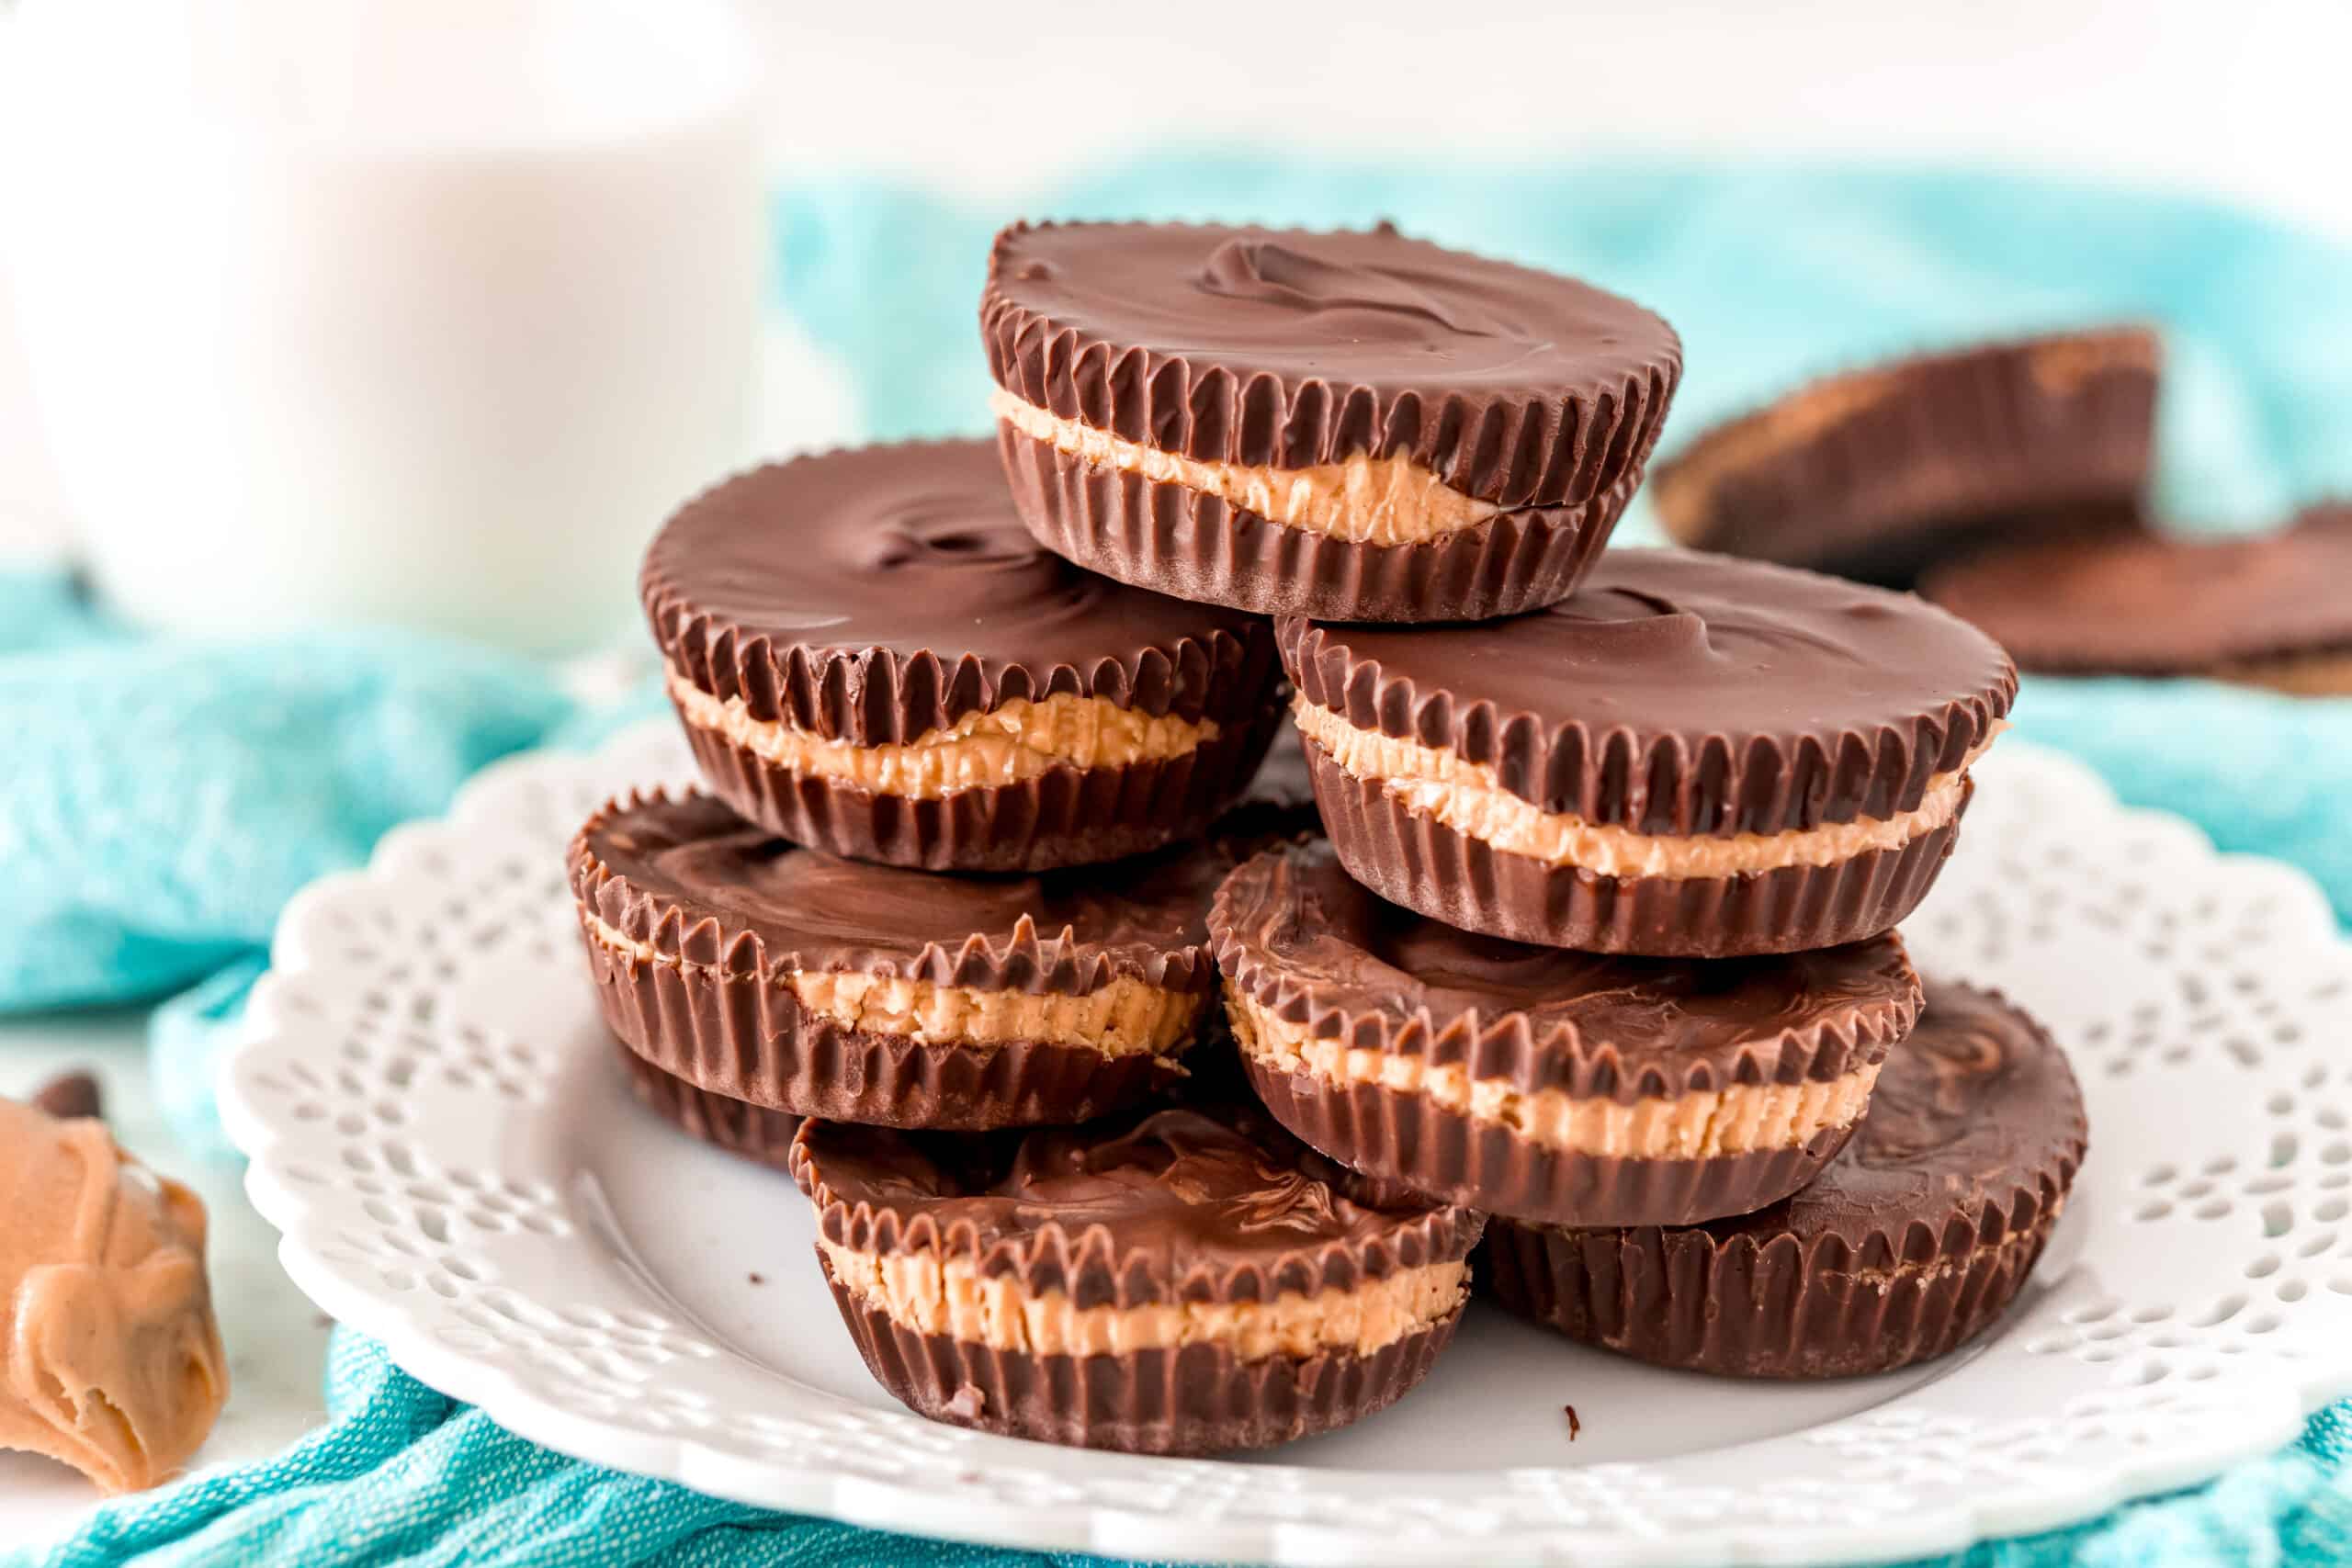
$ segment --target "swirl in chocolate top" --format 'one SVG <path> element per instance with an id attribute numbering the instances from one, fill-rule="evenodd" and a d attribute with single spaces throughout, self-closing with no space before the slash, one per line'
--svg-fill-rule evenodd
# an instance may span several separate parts
<path id="1" fill-rule="evenodd" d="M 1989 1209 L 2001 1216 L 1996 1232 L 2039 1213 L 2063 1197 L 2086 1146 L 2086 1125 L 2080 1089 L 2062 1052 L 2035 1021 L 1996 994 L 1949 980 L 1932 983 L 1926 1010 L 1910 1035 L 1888 1055 L 1862 1124 L 1842 1152 L 1814 1182 L 1791 1198 L 1757 1213 L 1699 1226 L 1720 1242 L 1744 1235 L 1762 1244 L 1781 1235 L 1841 1238 L 1866 1257 L 1880 1238 L 1890 1238 L 1909 1261 L 1929 1260 L 1957 1211 L 1973 1224 Z"/>
<path id="2" fill-rule="evenodd" d="M 1680 370 L 1680 344 L 1670 326 L 1638 305 L 1571 279 L 1406 238 L 1385 224 L 1371 231 L 1317 232 L 1216 225 L 1073 223 L 1012 226 L 998 237 L 981 312 L 993 374 L 1007 389 L 1053 412 L 1203 459 L 1301 468 L 1356 454 L 1413 457 L 1468 493 L 1511 506 L 1583 499 L 1608 488 L 1646 458 Z"/>
<path id="3" fill-rule="evenodd" d="M 886 1251 L 930 1246 L 979 1260 L 985 1273 L 1019 1272 L 1031 1289 L 1070 1288 L 1086 1306 L 1105 1301 L 1247 1299 L 1377 1277 L 1396 1267 L 1464 1258 L 1479 1228 L 1468 1213 L 1399 1191 L 1376 1190 L 1285 1134 L 1254 1106 L 1169 1108 L 1107 1118 L 1076 1128 L 1033 1129 L 977 1135 L 902 1132 L 814 1120 L 802 1127 L 792 1157 L 797 1179 L 819 1204 L 823 1233 L 838 1244 Z"/>
<path id="4" fill-rule="evenodd" d="M 2277 533 L 2242 538 L 2195 540 L 2132 534 L 1992 551 L 1933 572 L 1922 581 L 1922 592 L 1987 631 L 2029 669 L 2116 673 L 2194 673 L 2237 662 L 2352 650 L 2352 503 L 2313 508 Z"/>
<path id="5" fill-rule="evenodd" d="M 1914 597 L 1798 570 L 1691 551 L 1622 549 L 1606 552 L 1580 589 L 1551 608 L 1505 621 L 1458 626 L 1332 626 L 1285 616 L 1277 626 L 1284 661 L 1304 696 L 1361 728 L 1447 750 L 1496 769 L 1501 787 L 1545 809 L 1655 833 L 1776 832 L 1915 809 L 1931 776 L 1954 768 L 1990 737 L 2015 695 L 2016 671 L 2000 648 L 1968 624 Z"/>
<path id="6" fill-rule="evenodd" d="M 1035 542 L 1013 510 L 993 446 L 978 441 L 852 448 L 765 467 L 729 480 L 690 502 L 661 530 L 645 560 L 641 586 L 656 640 L 671 661 L 716 696 L 741 696 L 754 718 L 779 719 L 862 744 L 897 743 L 1008 699 L 1067 692 L 1189 719 L 1252 707 L 1272 676 L 1262 621 L 1121 584 L 1074 567 Z"/>
<path id="7" fill-rule="evenodd" d="M 856 970 L 974 987 L 1083 994 L 1121 975 L 1181 991 L 1211 985 L 1204 922 L 1207 901 L 1234 861 L 1214 844 L 1190 845 L 1108 865 L 1039 874 L 933 874 L 845 860 L 804 849 L 745 823 L 718 801 L 698 794 L 673 800 L 657 796 L 610 807 L 585 825 L 571 852 L 573 884 L 583 907 L 623 935 L 689 962 L 756 965 L 763 970 Z"/>
<path id="8" fill-rule="evenodd" d="M 1896 934 L 1842 947 L 1776 956 L 1703 961 L 1614 957 L 1528 945 L 1462 931 L 1378 899 L 1347 875 L 1326 843 L 1261 854 L 1234 874 L 1218 894 L 1210 922 L 1220 966 L 1242 990 L 1286 1019 L 1335 1032 L 1352 1044 L 1465 1065 L 1474 1079 L 1502 1078 L 1529 1092 L 1551 1089 L 1629 1101 L 1736 1084 L 1830 1079 L 1877 1058 L 1908 1028 L 1919 1007 L 1920 985 Z"/>

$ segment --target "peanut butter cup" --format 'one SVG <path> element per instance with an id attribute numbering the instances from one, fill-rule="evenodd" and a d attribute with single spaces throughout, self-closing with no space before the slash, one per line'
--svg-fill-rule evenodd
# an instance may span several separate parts
<path id="1" fill-rule="evenodd" d="M 1383 901 L 1344 874 L 1327 845 L 1261 854 L 1221 887 L 1209 918 L 1233 1032 L 1253 1088 L 1290 1131 L 1351 1168 L 1492 1213 L 1566 1225 L 1680 1224 L 1758 1209 L 1789 1195 L 1835 1156 L 1864 1111 L 1888 1049 L 1908 1031 L 1920 1005 L 1919 984 L 1896 935 L 1799 954 L 1705 962 L 1612 957 L 1522 944 L 1459 930 Z"/>
<path id="2" fill-rule="evenodd" d="M 1212 1009 L 1216 968 L 1206 948 L 1206 905 L 1235 856 L 1216 845 L 1184 846 L 1106 867 L 1042 875 L 936 876 L 838 858 L 798 847 L 741 820 L 715 798 L 625 798 L 596 813 L 574 840 L 569 862 L 583 938 L 603 1014 L 624 1043 L 653 1066 L 705 1092 L 773 1111 L 901 1126 L 980 1128 L 1085 1120 L 1131 1102 L 1181 1075 L 1180 1059 Z"/>
<path id="3" fill-rule="evenodd" d="M 1885 363 L 1817 379 L 1752 412 L 1706 430 L 1659 464 L 1649 493 L 1667 532 L 1679 544 L 1906 587 L 1925 567 L 1987 543 L 2102 535 L 2136 528 L 2149 479 L 2161 346 L 2152 328 L 2125 325 L 1984 344 Z"/>
<path id="4" fill-rule="evenodd" d="M 1495 624 L 1453 627 L 1338 626 L 1285 616 L 1276 625 L 1325 828 L 1347 871 L 1386 898 L 1467 930 L 1556 946 L 1627 954 L 1722 957 L 1832 946 L 1876 936 L 1905 918 L 1939 874 L 1970 794 L 1969 768 L 1993 739 L 2015 694 L 2016 672 L 1998 647 L 1973 627 L 1915 598 L 1818 575 L 1695 552 L 1611 550 L 1573 596 L 1543 611 Z"/>
<path id="5" fill-rule="evenodd" d="M 811 1120 L 793 1145 L 792 1171 L 816 1208 L 819 1258 L 868 1369 L 895 1398 L 934 1420 L 1057 1443 L 1166 1455 L 1261 1448 L 1343 1426 L 1385 1408 L 1417 1384 L 1453 1336 L 1466 1295 L 1466 1258 L 1483 1223 L 1473 1212 L 1371 1186 L 1293 1141 L 1255 1109 L 1180 1107 L 1125 1115 L 1082 1127 L 972 1135 L 906 1133 Z"/>
<path id="6" fill-rule="evenodd" d="M 1783 1202 L 1745 1216 L 1692 1227 L 1562 1230 L 1496 1221 L 1482 1260 L 1484 1287 L 1510 1308 L 1580 1340 L 1666 1366 L 1733 1376 L 1800 1380 L 1884 1371 L 1948 1353 L 1984 1331 L 2009 1306 L 2036 1263 L 2063 1209 L 2087 1143 L 2082 1096 L 2061 1051 L 2031 1019 L 1996 995 L 1951 982 L 1934 982 L 1917 1028 L 1889 1056 L 1866 1118 L 1842 1154 L 1812 1183 Z"/>
<path id="7" fill-rule="evenodd" d="M 1922 580 L 1921 592 L 1989 633 L 2027 670 L 2062 673 L 2208 677 L 2309 694 L 2352 694 L 2352 507 L 2335 502 L 2307 510 L 2283 530 L 2254 536 L 2200 540 L 2143 535 L 1991 551 L 1933 571 Z"/>
<path id="8" fill-rule="evenodd" d="M 1105 581 L 1039 547 L 1013 513 L 997 460 L 983 442 L 900 445 L 835 452 L 757 469 L 706 491 L 670 520 L 649 550 L 640 588 L 672 694 L 708 786 L 743 816 L 795 841 L 851 857 L 933 870 L 1035 870 L 1121 858 L 1197 834 L 1244 789 L 1272 732 L 1276 667 L 1266 626 L 1255 618 Z"/>
<path id="9" fill-rule="evenodd" d="M 1681 372 L 1680 342 L 1663 320 L 1630 302 L 1569 279 L 1406 238 L 1385 225 L 1366 233 L 1165 224 L 1023 224 L 998 236 L 980 311 L 1004 465 L 1022 513 L 1039 540 L 1075 562 L 1123 581 L 1244 610 L 1385 621 L 1460 621 L 1513 614 L 1566 594 L 1604 544 L 1639 479 Z"/>

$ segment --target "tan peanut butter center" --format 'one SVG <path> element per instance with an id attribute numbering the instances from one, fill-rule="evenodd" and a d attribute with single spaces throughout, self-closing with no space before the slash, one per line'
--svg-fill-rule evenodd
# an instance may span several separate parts
<path id="1" fill-rule="evenodd" d="M 1894 816 L 1767 834 L 1746 832 L 1727 836 L 1650 834 L 1544 810 L 1503 788 L 1492 766 L 1465 761 L 1453 751 L 1355 728 L 1340 715 L 1299 697 L 1293 705 L 1302 734 L 1353 777 L 1376 783 L 1407 809 L 1508 852 L 1611 877 L 1686 879 L 1755 874 L 1797 866 L 1828 866 L 1876 851 L 1896 849 L 1952 821 L 1964 796 L 1968 769 L 1985 748 L 1981 746 L 1956 768 L 1929 778 L 1919 807 Z"/>
<path id="2" fill-rule="evenodd" d="M 228 1371 L 205 1274 L 206 1217 L 200 1201 L 182 1185 L 160 1179 L 121 1153 L 104 1125 L 94 1120 L 56 1120 L 29 1106 L 0 1100 L 0 1447 L 49 1455 L 79 1470 L 109 1495 L 152 1487 L 183 1466 L 209 1436 L 228 1393 Z"/>
<path id="3" fill-rule="evenodd" d="M 1305 1026 L 1283 1020 L 1230 985 L 1227 986 L 1227 1015 L 1239 1047 L 1250 1057 L 1285 1073 L 1304 1072 L 1335 1084 L 1366 1083 L 1424 1098 L 1443 1110 L 1503 1127 L 1542 1147 L 1589 1156 L 1653 1159 L 1697 1159 L 1797 1147 L 1825 1131 L 1850 1125 L 1863 1114 L 1881 1068 L 1876 1063 L 1832 1079 L 1787 1085 L 1740 1085 L 1622 1103 L 1607 1098 L 1579 1098 L 1554 1089 L 1530 1092 L 1500 1079 L 1475 1079 L 1462 1064 L 1431 1064 L 1418 1055 L 1351 1047 L 1340 1040 L 1309 1035 Z"/>
<path id="4" fill-rule="evenodd" d="M 1183 756 L 1219 735 L 1216 722 L 1142 714 L 1101 698 L 1058 694 L 1038 700 L 1013 698 L 983 712 L 968 713 L 907 743 L 865 746 L 821 736 L 782 721 L 753 718 L 740 697 L 718 699 L 670 665 L 667 684 L 686 722 L 796 773 L 907 798 L 933 799 L 966 789 L 999 787 L 1039 777 L 1057 766 L 1113 767 Z"/>
<path id="5" fill-rule="evenodd" d="M 1358 456 L 1300 469 L 1198 459 L 1132 441 L 1082 422 L 1062 418 L 1000 388 L 991 397 L 991 411 L 1017 432 L 1096 466 L 1209 494 L 1278 525 L 1351 542 L 1388 546 L 1416 544 L 1473 527 L 1498 514 L 1498 505 L 1456 491 L 1431 470 L 1403 458 Z"/>
<path id="6" fill-rule="evenodd" d="M 1039 1355 L 1116 1354 L 1203 1344 L 1225 1346 L 1244 1361 L 1280 1355 L 1298 1359 L 1336 1351 L 1367 1354 L 1432 1326 L 1458 1311 L 1466 1298 L 1466 1264 L 1460 1260 L 1411 1267 L 1350 1289 L 1278 1294 L 1272 1301 L 1078 1307 L 1063 1291 L 1029 1293 L 1012 1277 L 981 1275 L 971 1260 L 922 1250 L 880 1254 L 849 1248 L 820 1237 L 818 1243 L 836 1280 L 863 1304 L 917 1332 Z"/>
<path id="7" fill-rule="evenodd" d="M 1123 975 L 1082 995 L 979 989 L 853 970 L 789 971 L 776 976 L 807 1010 L 854 1030 L 905 1036 L 922 1044 L 988 1046 L 1024 1041 L 1092 1049 L 1109 1057 L 1165 1054 L 1189 1042 L 1205 998 L 1153 986 Z M 594 941 L 614 953 L 640 962 L 702 969 L 636 940 L 583 910 L 583 923 Z"/>

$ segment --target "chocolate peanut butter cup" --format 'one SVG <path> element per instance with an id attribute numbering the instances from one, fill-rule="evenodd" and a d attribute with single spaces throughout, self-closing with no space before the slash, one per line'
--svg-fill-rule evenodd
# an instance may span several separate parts
<path id="1" fill-rule="evenodd" d="M 571 846 L 571 874 L 591 970 L 605 1019 L 623 1043 L 654 1067 L 708 1093 L 778 1111 L 901 1126 L 971 1129 L 1082 1120 L 1130 1103 L 1182 1075 L 1179 1060 L 1214 1008 L 1215 965 L 1206 949 L 1205 908 L 1234 855 L 1214 845 L 1184 846 L 1107 867 L 1041 875 L 936 876 L 832 857 L 768 835 L 707 795 L 655 796 L 619 800 L 591 818 Z"/>
<path id="2" fill-rule="evenodd" d="M 1478 626 L 1393 628 L 1282 619 L 1277 626 L 1326 831 L 1349 872 L 1386 898 L 1463 928 L 1525 942 L 1630 955 L 1722 957 L 1836 946 L 1887 931 L 1909 913 L 1939 874 L 1972 789 L 1969 768 L 1997 731 L 2016 691 L 2015 671 L 2001 649 L 1976 629 L 1917 599 L 1815 574 L 1687 551 L 1614 550 L 1569 600 L 1525 616 Z"/>
<path id="3" fill-rule="evenodd" d="M 1379 621 L 1462 621 L 1504 615 L 1554 601 L 1570 591 L 1599 552 L 1637 484 L 1681 373 L 1681 344 L 1665 321 L 1633 303 L 1573 280 L 1406 238 L 1386 225 L 1364 233 L 1163 224 L 1023 224 L 997 237 L 980 312 L 1004 467 L 1022 513 L 1039 540 L 1073 561 L 1122 581 L 1245 610 Z"/>
<path id="4" fill-rule="evenodd" d="M 2106 534 L 2136 527 L 2150 474 L 2161 344 L 2153 328 L 2126 325 L 1984 344 L 1877 365 L 1815 380 L 1747 415 L 1707 429 L 1658 465 L 1649 493 L 1668 536 L 1684 545 L 1906 587 L 1926 566 L 1991 542 Z"/>
<path id="5" fill-rule="evenodd" d="M 2061 673 L 2210 677 L 2312 694 L 2352 693 L 2352 507 L 2337 502 L 2307 510 L 2283 530 L 2255 536 L 2196 540 L 2147 535 L 1990 551 L 1934 571 L 1922 580 L 1921 592 L 1991 634 L 2027 670 Z"/>
<path id="6" fill-rule="evenodd" d="M 1758 1209 L 1790 1194 L 1835 1156 L 1864 1111 L 1888 1049 L 1908 1031 L 1920 1005 L 1920 985 L 1895 934 L 1815 953 L 1708 962 L 1583 954 L 1470 933 L 1383 901 L 1345 874 L 1327 845 L 1261 854 L 1236 872 L 1219 891 L 1209 919 L 1232 1030 L 1253 1088 L 1290 1131 L 1351 1168 L 1494 1214 L 1568 1225 L 1680 1224 Z"/>
<path id="7" fill-rule="evenodd" d="M 642 595 L 673 698 L 708 786 L 744 817 L 796 841 L 845 856 L 933 870 L 1035 870 L 1116 859 L 1199 834 L 1246 786 L 1273 729 L 1277 671 L 1266 626 L 1255 618 L 1104 581 L 1038 547 L 1013 513 L 997 461 L 984 443 L 961 441 L 843 450 L 756 469 L 693 500 L 662 528 L 643 565 Z"/>
<path id="8" fill-rule="evenodd" d="M 1057 1443 L 1166 1455 L 1262 1448 L 1343 1426 L 1385 1408 L 1417 1384 L 1453 1336 L 1466 1295 L 1466 1258 L 1483 1225 L 1473 1212 L 1371 1186 L 1295 1142 L 1254 1108 L 1180 1107 L 1125 1115 L 1082 1127 L 976 1135 L 910 1134 L 811 1120 L 793 1145 L 792 1171 L 817 1211 L 819 1258 L 866 1365 L 892 1396 L 933 1420 Z"/>
<path id="9" fill-rule="evenodd" d="M 780 1170 L 787 1169 L 790 1144 L 803 1119 L 798 1115 L 711 1092 L 662 1069 L 622 1043 L 617 1049 L 622 1072 L 635 1098 L 660 1120 L 672 1123 L 690 1136 L 751 1162 Z"/>
<path id="10" fill-rule="evenodd" d="M 1933 982 L 1917 1028 L 1890 1055 L 1864 1122 L 1819 1179 L 1783 1202 L 1739 1218 L 1690 1227 L 1564 1230 L 1495 1221 L 1482 1259 L 1483 1287 L 1512 1310 L 1581 1340 L 1661 1365 L 1732 1376 L 1801 1380 L 1886 1371 L 1950 1352 L 1984 1331 L 2009 1306 L 2035 1265 L 2063 1209 L 2087 1143 L 2082 1096 L 2061 1051 L 2030 1018 L 1996 995 L 1951 982 Z"/>

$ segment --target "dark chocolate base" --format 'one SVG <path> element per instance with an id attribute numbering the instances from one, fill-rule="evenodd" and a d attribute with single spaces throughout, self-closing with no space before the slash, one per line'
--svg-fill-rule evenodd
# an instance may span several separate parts
<path id="1" fill-rule="evenodd" d="M 1388 1407 L 1419 1383 L 1452 1337 L 1461 1313 L 1367 1356 L 1336 1351 L 1298 1360 L 1281 1355 L 1243 1361 L 1226 1347 L 1208 1345 L 1079 1357 L 1012 1351 L 912 1330 L 864 1305 L 836 1280 L 820 1251 L 819 1258 L 848 1329 L 873 1376 L 899 1402 L 933 1421 L 1057 1444 L 1159 1455 L 1188 1456 L 1261 1449 L 1344 1427 Z"/>
<path id="2" fill-rule="evenodd" d="M 1272 706 L 1182 757 L 1103 768 L 1056 767 L 1039 777 L 1012 785 L 956 791 L 934 799 L 915 799 L 868 791 L 793 773 L 689 722 L 683 725 L 707 788 L 741 817 L 794 842 L 847 858 L 931 871 L 1037 871 L 1123 859 L 1199 836 L 1246 792 L 1281 719 L 1279 709 Z"/>
<path id="3" fill-rule="evenodd" d="M 1182 1075 L 1173 1057 L 1136 1055 L 1110 1058 L 1090 1048 L 1016 1041 L 989 1047 L 924 1044 L 905 1037 L 851 1029 L 804 1010 L 790 990 L 755 975 L 721 975 L 617 953 L 582 931 L 600 1010 L 612 1032 L 649 1066 L 706 1093 L 775 1111 L 892 1127 L 967 1130 L 1080 1122 L 1144 1100 Z"/>
<path id="4" fill-rule="evenodd" d="M 1894 850 L 1871 852 L 1837 863 L 1710 878 L 1611 878 L 1501 851 L 1405 807 L 1376 781 L 1358 779 L 1310 740 L 1306 750 L 1329 840 L 1349 874 L 1385 898 L 1462 929 L 1528 942 L 1596 953 L 1646 956 L 1717 958 L 1807 951 L 1866 940 L 1897 926 L 1930 890 L 1954 844 L 1961 817 Z"/>
<path id="5" fill-rule="evenodd" d="M 1859 1269 L 1850 1249 L 1830 1237 L 1806 1244 L 1792 1234 L 1762 1245 L 1746 1236 L 1720 1244 L 1702 1229 L 1554 1230 L 1498 1220 L 1490 1225 L 1477 1269 L 1481 1288 L 1507 1308 L 1576 1339 L 1662 1366 L 1736 1377 L 1797 1381 L 1883 1372 L 1947 1354 L 1984 1331 L 2009 1306 L 2041 1253 L 2054 1214 L 2046 1212 L 2033 1229 L 1991 1244 L 1965 1221 L 1948 1227 L 1931 1261 L 1894 1270 Z"/>
<path id="6" fill-rule="evenodd" d="M 1802 1146 L 1704 1159 L 1643 1159 L 1570 1153 L 1537 1145 L 1505 1126 L 1437 1107 L 1420 1096 L 1365 1082 L 1339 1085 L 1316 1076 L 1283 1072 L 1244 1053 L 1242 1065 L 1259 1096 L 1284 1128 L 1333 1159 L 1372 1176 L 1494 1215 L 1550 1224 L 1584 1226 L 1684 1225 L 1752 1212 L 1778 1201 L 1809 1182 L 1848 1142 L 1851 1126 L 1820 1134 Z"/>
<path id="7" fill-rule="evenodd" d="M 788 1173 L 790 1144 L 802 1120 L 800 1116 L 709 1092 L 660 1069 L 622 1043 L 616 1052 L 635 1098 L 657 1116 L 696 1139 L 756 1164 Z"/>
<path id="8" fill-rule="evenodd" d="M 1402 547 L 1353 542 L 1275 524 L 1211 495 L 1087 462 L 1000 422 L 998 440 L 1017 508 L 1037 541 L 1069 560 L 1114 580 L 1182 598 L 1271 615 L 1297 614 L 1324 619 L 1396 622 L 1457 622 L 1492 619 L 1550 604 L 1571 593 L 1601 550 L 1642 478 L 1639 468 L 1583 505 L 1519 508 L 1443 538 Z"/>

